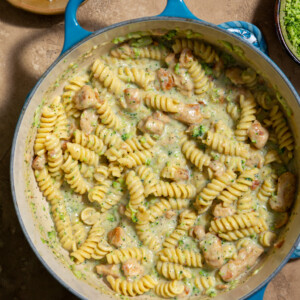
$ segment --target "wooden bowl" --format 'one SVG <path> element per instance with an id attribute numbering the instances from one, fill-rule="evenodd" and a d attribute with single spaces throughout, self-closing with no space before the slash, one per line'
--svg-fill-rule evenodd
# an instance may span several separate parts
<path id="1" fill-rule="evenodd" d="M 275 22 L 277 34 L 280 41 L 282 45 L 295 62 L 299 63 L 300 65 L 300 58 L 298 54 L 298 57 L 295 49 L 289 40 L 287 34 L 286 29 L 284 25 L 284 17 L 285 15 L 284 8 L 286 1 L 284 0 L 277 0 L 275 6 Z"/>
<path id="2" fill-rule="evenodd" d="M 16 7 L 33 13 L 47 15 L 51 15 L 60 14 L 64 13 L 68 0 L 15 0 L 7 0 L 9 3 Z M 83 2 L 84 4 L 87 0 Z"/>

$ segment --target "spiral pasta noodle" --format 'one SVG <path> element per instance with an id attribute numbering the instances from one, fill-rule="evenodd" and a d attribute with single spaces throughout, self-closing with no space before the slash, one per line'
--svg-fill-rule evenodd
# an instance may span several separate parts
<path id="1" fill-rule="evenodd" d="M 264 165 L 267 165 L 273 162 L 283 163 L 282 162 L 282 161 L 277 151 L 275 150 L 270 150 L 270 152 L 269 150 L 265 156 L 265 160 Z"/>
<path id="2" fill-rule="evenodd" d="M 273 174 L 272 174 L 265 179 L 259 190 L 257 194 L 257 199 L 262 202 L 265 203 L 266 203 L 271 196 L 276 192 L 276 182 L 277 176 Z"/>
<path id="3" fill-rule="evenodd" d="M 250 127 L 252 124 L 252 122 L 256 120 L 255 114 L 256 112 L 256 102 L 252 94 L 249 94 L 247 98 L 243 95 L 240 96 L 240 100 L 241 114 L 238 122 L 236 127 L 235 134 L 237 140 L 240 141 L 246 141 L 248 138 L 247 132 Z"/>
<path id="4" fill-rule="evenodd" d="M 212 221 L 210 225 L 210 229 L 209 230 L 216 233 L 232 231 L 240 229 L 248 228 L 253 227 L 258 224 L 259 220 L 258 215 L 256 212 L 251 212 L 249 213 L 237 214 L 230 216 L 220 218 Z"/>
<path id="5" fill-rule="evenodd" d="M 229 102 L 226 106 L 226 110 L 229 115 L 230 115 L 232 119 L 236 121 L 237 120 L 240 118 L 241 111 L 238 105 L 231 102 Z"/>
<path id="6" fill-rule="evenodd" d="M 158 273 L 165 277 L 165 278 L 175 280 L 181 280 L 185 278 L 191 278 L 191 276 L 192 276 L 190 271 L 179 264 L 174 264 L 174 263 L 158 261 L 156 267 Z"/>
<path id="7" fill-rule="evenodd" d="M 235 241 L 242 238 L 250 236 L 255 236 L 255 235 L 267 230 L 269 228 L 268 227 L 265 221 L 261 218 L 259 218 L 257 225 L 247 228 L 235 230 L 233 231 L 229 231 L 225 233 L 219 233 L 218 236 L 223 239 L 229 241 Z"/>
<path id="8" fill-rule="evenodd" d="M 103 85 L 103 86 L 113 93 L 118 96 L 122 95 L 123 92 L 126 87 L 124 83 L 116 76 L 104 62 L 99 59 L 97 59 L 93 64 L 91 70 L 94 77 L 95 78 L 99 80 Z"/>
<path id="9" fill-rule="evenodd" d="M 273 244 L 276 239 L 276 234 L 270 231 L 264 231 L 266 232 L 262 232 L 259 237 L 259 241 L 261 245 L 265 247 L 269 247 Z"/>
<path id="10" fill-rule="evenodd" d="M 118 163 L 119 162 L 121 166 L 124 166 L 128 168 L 132 168 L 144 164 L 148 161 L 150 161 L 153 155 L 154 154 L 150 151 L 148 150 L 144 150 L 142 151 L 138 151 L 127 154 L 126 156 L 118 159 Z"/>
<path id="11" fill-rule="evenodd" d="M 82 88 L 88 81 L 88 79 L 89 79 L 87 75 L 82 75 L 84 76 L 78 76 L 71 79 L 68 84 L 64 87 L 64 91 L 62 95 L 62 99 L 64 108 L 66 112 L 67 117 L 72 116 L 76 118 L 80 117 L 80 111 L 76 108 L 75 107 L 73 102 L 73 98 L 76 92 Z"/>
<path id="12" fill-rule="evenodd" d="M 274 100 L 272 100 L 270 95 L 265 91 L 257 91 L 259 92 L 255 93 L 255 97 L 257 102 L 263 109 L 267 110 L 271 110 L 274 105 Z"/>
<path id="13" fill-rule="evenodd" d="M 116 130 L 118 130 L 120 127 L 121 126 L 120 121 L 118 117 L 113 111 L 108 102 L 107 99 L 103 98 L 97 105 L 97 114 L 98 114 L 102 124 L 103 124 L 107 127 Z"/>
<path id="14" fill-rule="evenodd" d="M 127 83 L 127 82 L 131 82 L 135 83 L 142 88 L 146 90 L 151 82 L 154 81 L 155 77 L 154 74 L 144 71 L 146 70 L 135 68 L 136 67 L 131 68 L 127 67 L 120 67 L 118 70 L 118 75 L 120 79 Z"/>
<path id="15" fill-rule="evenodd" d="M 72 155 L 68 154 L 67 153 L 64 164 L 61 167 L 65 174 L 65 178 L 68 183 L 71 187 L 77 193 L 82 194 L 86 193 L 89 189 L 89 185 L 85 182 L 80 172 L 78 164 L 78 161 L 72 159 Z"/>
<path id="16" fill-rule="evenodd" d="M 164 262 L 169 262 L 179 264 L 184 266 L 193 267 L 202 267 L 202 258 L 201 254 L 194 251 L 185 249 L 186 250 L 182 250 L 179 248 L 165 248 L 159 252 L 159 259 Z"/>
<path id="17" fill-rule="evenodd" d="M 159 181 L 159 183 L 154 186 L 155 191 L 154 195 L 158 197 L 164 197 L 177 198 L 190 199 L 194 197 L 196 193 L 196 190 L 194 186 L 190 184 L 178 183 L 174 182 L 170 183 L 169 182 Z"/>
<path id="18" fill-rule="evenodd" d="M 195 204 L 194 204 L 198 211 L 198 213 L 202 213 L 208 210 L 208 209 L 211 205 L 213 201 L 231 182 L 235 180 L 236 176 L 236 174 L 230 169 L 229 169 L 220 176 L 212 179 L 213 180 L 204 187 L 203 189 L 196 198 Z"/>
<path id="19" fill-rule="evenodd" d="M 180 210 L 189 206 L 190 201 L 186 199 L 171 199 L 173 198 L 165 199 L 161 198 L 158 202 L 149 207 L 149 211 L 150 219 L 149 217 L 150 222 L 153 222 L 158 218 L 162 216 L 168 211 L 172 209 L 176 210 Z"/>
<path id="20" fill-rule="evenodd" d="M 137 211 L 138 207 L 142 206 L 144 202 L 145 199 L 144 194 L 144 188 L 142 183 L 140 179 L 136 174 L 134 171 L 130 171 L 127 175 L 126 177 L 126 181 L 125 181 L 129 191 L 130 199 L 128 204 L 128 208 L 126 209 L 125 214 L 129 217 L 131 217 L 133 211 Z"/>
<path id="21" fill-rule="evenodd" d="M 45 147 L 47 151 L 48 170 L 52 177 L 57 178 L 55 179 L 59 180 L 62 178 L 62 174 L 61 167 L 63 163 L 63 156 L 62 152 L 59 138 L 53 134 L 46 136 L 45 143 Z"/>
<path id="22" fill-rule="evenodd" d="M 127 248 L 115 250 L 106 255 L 106 259 L 108 264 L 117 264 L 122 263 L 130 259 L 133 259 L 142 260 L 148 256 L 148 254 L 145 248 L 131 247 Z"/>
<path id="23" fill-rule="evenodd" d="M 72 226 L 72 230 L 75 242 L 76 242 L 77 246 L 81 245 L 86 238 L 87 234 L 86 235 L 85 229 L 83 224 L 79 219 L 78 221 L 73 223 Z"/>
<path id="24" fill-rule="evenodd" d="M 99 157 L 95 152 L 88 149 L 78 144 L 71 143 L 67 143 L 67 148 L 71 155 L 73 159 L 78 160 L 89 165 L 97 166 L 99 161 Z"/>
<path id="25" fill-rule="evenodd" d="M 56 229 L 62 247 L 68 251 L 76 250 L 76 246 L 72 230 L 72 225 L 64 203 L 63 198 L 59 190 L 55 187 L 51 178 L 46 168 L 45 168 L 40 171 L 35 170 L 35 176 L 39 187 L 43 194 L 50 203 L 51 207 L 52 216 Z"/>
<path id="26" fill-rule="evenodd" d="M 179 216 L 179 222 L 175 229 L 170 235 L 170 236 L 166 238 L 163 244 L 164 249 L 165 248 L 171 248 L 176 247 L 180 239 L 185 236 L 190 228 L 194 225 L 196 218 L 196 213 L 190 210 L 184 210 Z"/>
<path id="27" fill-rule="evenodd" d="M 155 186 L 159 181 L 158 179 L 151 169 L 152 168 L 143 165 L 137 168 L 137 175 L 140 177 L 143 182 L 144 188 L 144 193 L 146 197 L 151 194 L 155 192 Z"/>
<path id="28" fill-rule="evenodd" d="M 241 78 L 245 86 L 249 88 L 250 89 L 254 89 L 257 84 L 257 76 L 256 72 L 252 69 L 250 68 L 248 68 L 241 73 Z"/>
<path id="29" fill-rule="evenodd" d="M 139 59 L 143 58 L 147 58 L 155 60 L 162 60 L 167 56 L 168 52 L 165 47 L 161 46 L 157 46 L 151 45 L 143 47 L 138 48 L 136 47 L 131 47 L 127 44 L 123 44 L 122 46 L 112 49 L 110 53 L 113 57 L 125 59 L 128 58 Z"/>
<path id="30" fill-rule="evenodd" d="M 193 51 L 194 55 L 200 57 L 204 62 L 209 63 L 215 63 L 219 61 L 219 57 L 215 50 L 209 45 L 199 40 L 187 39 L 175 39 L 172 48 L 175 54 L 180 53 L 183 49 L 187 48 Z"/>
<path id="31" fill-rule="evenodd" d="M 96 209 L 92 207 L 87 207 L 81 211 L 80 216 L 81 219 L 83 223 L 90 226 L 90 225 L 94 225 L 100 218 L 100 213 L 96 211 Z"/>
<path id="32" fill-rule="evenodd" d="M 132 296 L 141 295 L 148 291 L 156 286 L 157 282 L 154 278 L 149 275 L 146 275 L 140 279 L 137 279 L 133 281 L 130 281 L 119 278 L 115 279 L 113 276 L 109 275 L 106 279 L 110 284 L 113 290 L 119 294 L 121 294 L 127 296 Z"/>
<path id="33" fill-rule="evenodd" d="M 89 190 L 88 194 L 88 198 L 90 202 L 95 202 L 99 204 L 100 206 L 103 202 L 105 197 L 108 192 L 109 187 L 110 183 L 107 181 L 103 181 L 102 184 L 94 186 L 93 188 Z"/>
<path id="34" fill-rule="evenodd" d="M 229 155 L 234 156 L 239 156 L 244 158 L 248 158 L 249 156 L 249 145 L 244 143 L 235 141 L 235 140 L 224 137 L 222 134 L 217 133 L 213 133 L 211 130 L 207 131 L 206 136 L 203 140 L 203 143 L 210 147 L 221 154 Z"/>
<path id="35" fill-rule="evenodd" d="M 36 155 L 42 156 L 45 152 L 45 147 L 44 143 L 45 143 L 46 136 L 52 132 L 56 123 L 57 118 L 57 114 L 50 108 L 46 106 L 44 106 L 42 110 L 40 121 L 40 124 L 37 130 L 37 132 L 34 144 L 34 151 Z"/>
<path id="36" fill-rule="evenodd" d="M 223 205 L 225 206 L 229 205 L 235 201 L 249 190 L 252 185 L 255 178 L 255 175 L 260 171 L 256 168 L 253 169 L 247 170 L 242 173 L 234 183 L 221 192 L 221 194 L 217 197 L 219 201 L 220 200 L 223 201 Z"/>
<path id="37" fill-rule="evenodd" d="M 192 162 L 193 164 L 201 170 L 203 169 L 203 166 L 207 166 L 209 165 L 211 161 L 211 157 L 210 156 L 205 154 L 204 152 L 197 148 L 195 143 L 193 141 L 189 141 L 187 140 L 183 142 L 181 150 L 182 150 L 182 152 L 188 160 Z"/>
<path id="38" fill-rule="evenodd" d="M 107 242 L 106 240 L 102 239 L 101 239 L 97 244 L 91 256 L 94 259 L 99 260 L 101 259 L 114 250 Z"/>
<path id="39" fill-rule="evenodd" d="M 166 298 L 172 298 L 177 296 L 183 293 L 185 288 L 183 282 L 181 281 L 176 280 L 172 280 L 172 281 L 165 282 L 161 281 L 155 286 L 155 292 L 158 296 Z"/>
<path id="40" fill-rule="evenodd" d="M 97 245 L 101 239 L 104 234 L 104 229 L 100 226 L 99 222 L 94 224 L 88 234 L 88 236 L 85 242 L 75 251 L 71 253 L 71 257 L 75 258 L 74 259 L 77 264 L 83 263 L 86 259 L 90 259 Z"/>
<path id="41" fill-rule="evenodd" d="M 195 285 L 200 291 L 207 290 L 210 288 L 214 287 L 216 285 L 216 281 L 215 276 L 197 276 L 194 280 Z"/>
<path id="42" fill-rule="evenodd" d="M 237 200 L 237 208 L 238 212 L 247 212 L 251 211 L 254 207 L 254 203 L 253 198 L 250 193 L 247 193 L 242 196 L 242 197 Z"/>
<path id="43" fill-rule="evenodd" d="M 145 135 L 137 137 L 134 137 L 126 140 L 125 142 L 128 146 L 128 151 L 131 152 L 138 151 L 147 150 L 153 147 L 156 143 L 156 142 L 149 134 L 145 134 Z"/>
<path id="44" fill-rule="evenodd" d="M 146 92 L 143 96 L 143 98 L 145 105 L 151 108 L 159 110 L 166 112 L 174 113 L 178 112 L 179 106 L 179 101 L 176 99 L 169 97 L 153 92 Z"/>
<path id="45" fill-rule="evenodd" d="M 272 123 L 272 127 L 273 127 L 279 143 L 279 148 L 282 150 L 287 150 L 287 155 L 290 160 L 293 156 L 294 144 L 294 139 L 292 134 L 284 117 L 283 113 L 279 110 L 279 106 L 277 105 L 271 109 L 270 114 L 270 118 Z"/>
<path id="46" fill-rule="evenodd" d="M 244 171 L 245 167 L 246 159 L 238 156 L 232 156 L 223 154 L 219 154 L 219 153 L 214 151 L 210 151 L 209 153 L 212 157 L 214 161 L 218 161 L 224 164 L 225 164 L 226 167 L 234 171 L 238 171 L 240 172 Z"/>
<path id="47" fill-rule="evenodd" d="M 80 145 L 90 150 L 95 151 L 99 156 L 104 149 L 104 146 L 103 141 L 96 136 L 97 135 L 90 134 L 88 135 L 86 134 L 82 131 L 77 129 L 74 133 L 73 143 Z"/>

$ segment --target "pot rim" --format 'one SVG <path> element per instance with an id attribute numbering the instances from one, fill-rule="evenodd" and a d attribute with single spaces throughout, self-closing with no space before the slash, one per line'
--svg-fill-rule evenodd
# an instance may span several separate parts
<path id="1" fill-rule="evenodd" d="M 94 32 L 71 47 L 57 58 L 42 75 L 26 98 L 17 122 L 14 134 L 12 145 L 10 161 L 10 182 L 14 205 L 18 219 L 24 234 L 33 251 L 42 264 L 53 277 L 69 291 L 79 298 L 82 299 L 87 299 L 64 281 L 48 264 L 45 259 L 41 256 L 36 247 L 34 242 L 31 239 L 28 233 L 19 210 L 15 189 L 14 175 L 14 163 L 16 152 L 16 144 L 19 131 L 24 116 L 30 102 L 36 91 L 47 76 L 55 69 L 56 65 L 75 49 L 88 41 L 101 34 L 116 28 L 136 23 L 158 21 L 173 21 L 193 23 L 203 26 L 209 27 L 220 31 L 241 42 L 246 46 L 249 47 L 267 61 L 276 71 L 287 85 L 298 102 L 298 106 L 300 106 L 300 96 L 287 77 L 274 61 L 273 61 L 265 54 L 256 47 L 246 41 L 241 37 L 234 34 L 216 25 L 205 21 L 178 17 L 160 16 L 154 16 L 152 17 L 146 17 L 128 20 L 113 24 L 98 30 Z M 289 259 L 300 241 L 300 233 L 298 237 L 288 253 L 273 273 L 246 295 L 239 299 L 243 300 L 253 295 L 262 288 L 277 275 L 277 274 L 283 267 Z"/>

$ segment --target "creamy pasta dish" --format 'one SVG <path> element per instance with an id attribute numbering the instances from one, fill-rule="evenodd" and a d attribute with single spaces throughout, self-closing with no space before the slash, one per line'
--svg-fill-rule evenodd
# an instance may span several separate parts
<path id="1" fill-rule="evenodd" d="M 278 235 L 289 219 L 289 212 L 295 197 L 296 179 L 290 168 L 293 161 L 294 139 L 276 94 L 256 71 L 244 66 L 230 55 L 196 38 L 180 37 L 173 31 L 166 34 L 118 40 L 109 53 L 96 59 L 87 70 L 82 70 L 65 85 L 63 93 L 55 97 L 42 107 L 36 133 L 32 166 L 38 186 L 48 202 L 57 238 L 76 265 L 84 265 L 116 294 L 128 296 L 146 295 L 167 298 L 181 298 L 195 296 L 212 297 L 223 291 L 232 289 L 243 276 L 252 273 L 258 260 L 272 247 L 278 246 Z"/>

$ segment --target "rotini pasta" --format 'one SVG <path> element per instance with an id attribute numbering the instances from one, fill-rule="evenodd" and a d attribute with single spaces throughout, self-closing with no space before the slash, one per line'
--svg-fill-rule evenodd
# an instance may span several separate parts
<path id="1" fill-rule="evenodd" d="M 259 241 L 262 246 L 266 247 L 270 247 L 272 245 L 276 238 L 276 234 L 270 231 L 264 231 L 266 232 L 262 232 L 259 237 Z"/>
<path id="2" fill-rule="evenodd" d="M 261 186 L 257 194 L 257 199 L 262 202 L 265 203 L 267 203 L 268 199 L 276 192 L 276 182 L 277 176 L 273 174 L 268 177 L 267 177 Z"/>
<path id="3" fill-rule="evenodd" d="M 182 281 L 174 280 L 173 281 L 163 282 L 162 281 L 158 283 L 155 287 L 155 293 L 159 296 L 166 298 L 172 298 L 177 296 L 183 293 L 184 291 L 184 285 Z"/>
<path id="4" fill-rule="evenodd" d="M 73 143 L 80 145 L 90 150 L 94 151 L 98 154 L 100 155 L 104 149 L 104 145 L 102 140 L 97 137 L 96 135 L 90 134 L 88 135 L 86 134 L 82 131 L 77 129 L 74 133 Z"/>
<path id="5" fill-rule="evenodd" d="M 78 144 L 71 143 L 67 143 L 67 148 L 71 155 L 73 159 L 78 160 L 89 165 L 97 166 L 99 161 L 99 157 L 95 152 L 88 149 Z"/>
<path id="6" fill-rule="evenodd" d="M 137 137 L 134 137 L 126 140 L 125 142 L 128 146 L 129 153 L 130 152 L 146 150 L 147 150 L 153 147 L 156 143 L 156 142 L 149 134 L 145 134 L 145 135 Z"/>
<path id="7" fill-rule="evenodd" d="M 104 199 L 105 198 L 109 188 L 110 184 L 108 181 L 103 181 L 102 184 L 96 186 L 89 190 L 88 194 L 88 198 L 90 202 L 96 202 L 100 205 L 103 203 Z"/>
<path id="8" fill-rule="evenodd" d="M 155 192 L 155 186 L 158 182 L 158 179 L 152 171 L 150 167 L 148 167 L 143 165 L 137 168 L 137 175 L 140 177 L 143 182 L 144 188 L 144 193 L 146 197 L 151 194 Z"/>
<path id="9" fill-rule="evenodd" d="M 151 92 L 146 92 L 143 96 L 143 98 L 145 105 L 151 108 L 159 110 L 166 112 L 174 113 L 178 112 L 179 106 L 178 107 L 179 101 L 177 100 L 157 93 Z"/>
<path id="10" fill-rule="evenodd" d="M 107 242 L 106 240 L 102 239 L 97 243 L 97 244 L 94 249 L 93 253 L 91 255 L 92 258 L 98 260 L 100 260 L 101 259 L 114 250 Z"/>
<path id="11" fill-rule="evenodd" d="M 191 250 L 182 250 L 179 248 L 165 248 L 159 252 L 159 259 L 164 262 L 170 262 L 183 265 L 183 266 L 194 267 L 202 267 L 202 257 L 200 253 L 197 253 Z"/>
<path id="12" fill-rule="evenodd" d="M 158 261 L 156 267 L 158 273 L 165 277 L 165 278 L 175 280 L 181 280 L 185 278 L 191 278 L 191 274 L 189 270 L 185 268 L 181 265 L 179 264 L 175 264 L 167 262 Z"/>
<path id="13" fill-rule="evenodd" d="M 120 121 L 118 117 L 113 111 L 108 102 L 107 99 L 103 98 L 104 99 L 101 99 L 97 106 L 97 114 L 98 114 L 102 124 L 103 124 L 107 127 L 116 130 L 118 130 L 120 127 L 121 126 Z"/>
<path id="14" fill-rule="evenodd" d="M 139 260 L 146 260 L 148 255 L 147 250 L 144 248 L 130 247 L 132 248 L 127 248 L 115 250 L 106 255 L 106 259 L 109 264 L 117 264 L 122 263 L 128 260 L 133 258 Z"/>
<path id="15" fill-rule="evenodd" d="M 158 181 L 160 182 L 154 186 L 155 191 L 153 195 L 160 197 L 181 198 L 186 199 L 190 199 L 194 197 L 196 193 L 196 190 L 194 186 L 189 184 L 179 183 L 172 182 L 172 183 L 162 181 Z"/>
<path id="16" fill-rule="evenodd" d="M 124 166 L 128 168 L 132 168 L 146 163 L 151 162 L 151 157 L 152 159 L 153 154 L 151 151 L 147 150 L 142 150 L 144 151 L 138 151 L 127 154 L 126 156 L 118 159 L 118 163 L 119 162 L 121 166 Z"/>

